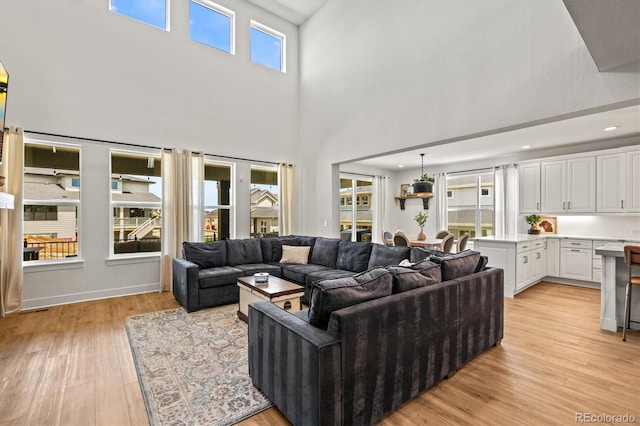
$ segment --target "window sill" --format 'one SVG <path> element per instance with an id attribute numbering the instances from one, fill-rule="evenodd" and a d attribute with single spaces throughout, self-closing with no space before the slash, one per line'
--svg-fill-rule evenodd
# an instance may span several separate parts
<path id="1" fill-rule="evenodd" d="M 84 259 L 76 259 L 70 260 L 41 260 L 27 261 L 23 262 L 23 270 L 25 273 L 34 272 L 38 272 L 58 270 L 74 269 L 78 269 L 83 268 L 85 263 Z"/>
<path id="2" fill-rule="evenodd" d="M 106 260 L 106 265 L 133 264 L 140 263 L 159 262 L 162 255 L 158 252 L 150 252 L 148 253 L 138 253 L 115 255 L 110 256 Z"/>

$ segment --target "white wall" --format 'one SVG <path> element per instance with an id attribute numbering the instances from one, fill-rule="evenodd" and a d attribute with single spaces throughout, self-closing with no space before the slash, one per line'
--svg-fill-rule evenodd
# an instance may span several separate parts
<path id="1" fill-rule="evenodd" d="M 298 163 L 298 94 L 298 27 L 240 0 L 215 0 L 219 4 L 236 12 L 236 55 L 231 55 L 189 40 L 188 1 L 171 1 L 171 32 L 166 32 L 109 11 L 109 0 L 91 1 L 64 0 L 52 1 L 1 0 L 0 5 L 0 58 L 10 74 L 6 124 L 34 131 L 151 146 L 190 148 L 214 155 L 237 157 L 272 162 Z M 28 264 L 25 268 L 23 308 L 30 308 L 154 290 L 158 288 L 159 264 L 157 255 L 133 260 L 109 260 L 109 236 L 111 232 L 109 147 L 104 144 L 78 141 L 82 162 L 81 261 L 61 265 Z M 251 62 L 249 54 L 249 22 L 251 18 L 287 35 L 287 73 L 281 73 Z M 249 163 L 240 163 L 236 171 L 236 237 L 249 236 Z"/>
<path id="2" fill-rule="evenodd" d="M 353 1 L 347 2 L 330 1 L 301 28 L 301 142 L 304 171 L 303 190 L 304 197 L 303 228 L 307 234 L 335 234 L 337 220 L 334 194 L 318 189 L 332 183 L 332 164 L 505 127 L 519 125 L 636 98 L 640 92 L 639 73 L 599 73 L 563 3 L 558 1 L 456 0 L 433 0 L 421 2 L 406 0 Z M 327 229 L 322 226 L 324 219 L 333 223 Z"/>

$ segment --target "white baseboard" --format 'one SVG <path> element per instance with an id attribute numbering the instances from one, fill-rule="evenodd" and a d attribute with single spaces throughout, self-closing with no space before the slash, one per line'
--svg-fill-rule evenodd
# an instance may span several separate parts
<path id="1" fill-rule="evenodd" d="M 141 284 L 140 285 L 108 289 L 88 292 L 76 293 L 31 299 L 23 299 L 22 310 L 29 310 L 80 302 L 118 297 L 144 293 L 157 292 L 159 288 L 159 283 Z"/>

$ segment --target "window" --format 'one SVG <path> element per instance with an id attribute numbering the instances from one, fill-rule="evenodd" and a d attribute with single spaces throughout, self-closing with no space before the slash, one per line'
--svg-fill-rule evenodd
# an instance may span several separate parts
<path id="1" fill-rule="evenodd" d="M 493 235 L 494 212 L 493 207 L 493 172 L 489 171 L 485 173 L 448 175 L 447 180 L 447 192 L 456 192 L 455 200 L 450 196 L 447 204 L 448 214 L 448 230 L 457 238 L 465 233 L 469 233 L 471 237 Z"/>
<path id="2" fill-rule="evenodd" d="M 232 165 L 223 163 L 205 163 L 204 192 L 204 240 L 207 242 L 231 238 L 234 234 L 232 227 L 231 213 L 232 189 Z"/>
<path id="3" fill-rule="evenodd" d="M 372 195 L 372 181 L 362 177 L 356 178 L 349 175 L 343 174 L 340 179 L 340 235 L 342 240 L 349 241 L 371 241 L 372 221 L 373 216 L 371 207 Z M 357 201 L 353 203 L 354 198 Z"/>
<path id="4" fill-rule="evenodd" d="M 276 167 L 258 166 L 251 166 L 250 214 L 250 231 L 252 237 L 275 236 L 279 236 L 279 196 L 278 175 Z"/>
<path id="5" fill-rule="evenodd" d="M 111 190 L 111 209 L 113 220 L 112 232 L 113 244 L 113 254 L 118 255 L 145 252 L 159 252 L 161 248 L 161 219 L 162 187 L 160 159 L 148 154 L 121 152 L 112 152 L 111 157 L 112 189 L 114 180 L 118 182 L 117 186 L 120 190 Z"/>
<path id="6" fill-rule="evenodd" d="M 448 190 L 447 193 L 447 198 L 453 198 L 453 192 L 452 190 Z"/>
<path id="7" fill-rule="evenodd" d="M 110 0 L 110 10 L 137 20 L 165 30 L 169 30 L 168 19 L 168 15 L 167 0 Z"/>
<path id="8" fill-rule="evenodd" d="M 286 53 L 286 36 L 272 29 L 252 20 L 250 32 L 251 36 L 250 47 L 250 53 L 251 61 L 282 72 L 286 72 Z"/>
<path id="9" fill-rule="evenodd" d="M 234 24 L 235 16 L 234 12 L 224 8 L 214 3 L 204 0 L 190 0 L 190 38 L 195 41 L 199 42 L 229 53 L 234 54 L 235 49 L 234 34 Z"/>
<path id="10" fill-rule="evenodd" d="M 81 181 L 80 164 L 80 150 L 75 145 L 25 142 L 24 191 L 24 217 L 23 232 L 25 259 L 36 261 L 62 259 L 79 256 L 78 248 L 80 196 L 79 186 Z"/>
<path id="11" fill-rule="evenodd" d="M 24 205 L 24 221 L 58 221 L 58 207 L 54 205 L 45 205 L 41 206 L 35 205 Z"/>

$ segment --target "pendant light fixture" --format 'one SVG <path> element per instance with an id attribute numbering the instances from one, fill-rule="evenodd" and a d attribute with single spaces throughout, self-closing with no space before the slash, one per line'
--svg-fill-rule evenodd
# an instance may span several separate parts
<path id="1" fill-rule="evenodd" d="M 412 185 L 412 193 L 417 194 L 432 193 L 433 189 L 433 178 L 425 177 L 424 170 L 424 153 L 421 153 L 421 175 L 419 179 L 416 179 Z"/>

